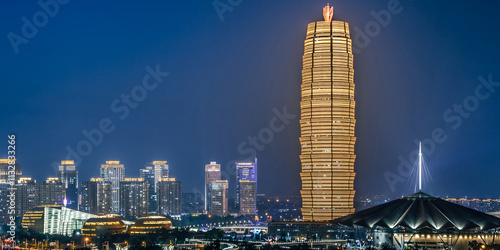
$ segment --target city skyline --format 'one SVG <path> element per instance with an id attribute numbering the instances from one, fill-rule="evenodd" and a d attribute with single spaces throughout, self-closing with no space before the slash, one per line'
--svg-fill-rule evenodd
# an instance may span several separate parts
<path id="1" fill-rule="evenodd" d="M 245 1 L 223 15 L 224 21 L 211 4 L 169 3 L 152 2 L 142 6 L 120 5 L 117 12 L 113 3 L 71 3 L 61 5 L 57 14 L 15 53 L 6 35 L 0 42 L 3 59 L 0 63 L 3 93 L 12 93 L 2 100 L 2 112 L 9 121 L 0 125 L 0 134 L 16 133 L 18 138 L 18 161 L 23 167 L 23 176 L 38 178 L 38 183 L 57 175 L 57 164 L 66 159 L 67 146 L 75 150 L 80 141 L 89 141 L 93 151 L 78 164 L 81 181 L 99 175 L 98 166 L 109 159 L 119 160 L 128 167 L 127 173 L 135 177 L 146 162 L 158 159 L 168 160 L 174 177 L 182 181 L 185 192 L 203 191 L 203 165 L 216 160 L 229 181 L 233 179 L 230 163 L 251 158 L 254 151 L 259 159 L 259 193 L 298 195 L 300 190 L 299 127 L 300 72 L 306 23 L 322 19 L 320 10 L 329 1 L 289 1 L 285 10 L 279 11 L 281 3 L 253 3 Z M 499 78 L 495 74 L 500 54 L 496 47 L 500 37 L 494 30 L 499 21 L 492 8 L 462 1 L 432 3 L 432 9 L 425 3 L 410 1 L 357 2 L 335 1 L 335 19 L 350 22 L 356 74 L 356 173 L 355 185 L 357 192 L 386 194 L 395 198 L 409 192 L 408 178 L 398 168 L 411 164 L 410 153 L 416 148 L 415 139 L 422 140 L 424 153 L 434 178 L 433 192 L 440 195 L 497 197 L 497 191 L 490 189 L 499 173 L 494 167 L 500 160 L 499 133 L 496 129 L 499 119 L 495 114 L 500 107 L 500 98 L 495 85 Z M 0 31 L 5 35 L 11 32 L 21 35 L 23 15 L 30 19 L 42 8 L 37 4 L 1 3 L 1 10 L 7 24 Z M 160 71 L 169 73 L 155 89 L 147 91 L 147 97 L 134 108 L 124 105 L 120 95 L 128 94 L 156 69 Z M 466 35 L 468 30 L 489 35 L 486 40 Z M 437 143 L 432 135 L 442 131 L 447 139 Z M 471 186 L 460 180 L 465 175 L 478 185 Z M 478 85 L 481 98 L 475 108 L 475 92 Z M 114 113 L 110 106 L 116 99 L 119 111 Z M 94 130 L 109 130 L 100 138 Z M 189 20 L 192 10 L 198 15 L 199 19 Z M 86 13 L 95 13 L 96 19 L 89 20 Z M 85 134 L 92 134 L 95 144 Z M 132 18 L 122 13 L 135 13 Z M 388 185 L 387 175 L 394 182 Z M 258 139 L 256 145 L 249 137 Z M 1 151 L 0 159 L 7 156 Z"/>

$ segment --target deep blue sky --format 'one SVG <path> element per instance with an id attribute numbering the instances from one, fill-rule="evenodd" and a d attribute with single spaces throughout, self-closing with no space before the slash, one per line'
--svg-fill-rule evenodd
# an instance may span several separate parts
<path id="1" fill-rule="evenodd" d="M 42 8 L 34 1 L 1 1 L 0 6 L 0 52 L 1 112 L 0 135 L 5 136 L 13 131 L 18 137 L 17 153 L 25 175 L 41 180 L 57 174 L 51 163 L 65 158 L 67 145 L 73 148 L 85 138 L 80 131 L 95 129 L 103 118 L 109 118 L 116 127 L 79 165 L 81 181 L 99 175 L 100 164 L 107 160 L 119 160 L 126 166 L 126 176 L 136 177 L 145 163 L 154 160 L 168 160 L 172 176 L 182 181 L 184 192 L 203 189 L 203 166 L 211 160 L 223 163 L 225 171 L 229 162 L 247 157 L 238 153 L 238 145 L 268 126 L 275 108 L 281 111 L 286 106 L 290 114 L 299 114 L 300 89 L 303 46 L 307 23 L 322 19 L 322 8 L 328 1 L 245 1 L 223 15 L 222 21 L 210 1 L 71 1 L 59 9 L 27 44 L 20 44 L 16 54 L 8 39 L 9 31 L 22 36 L 23 17 L 31 18 Z M 384 194 L 394 197 L 410 193 L 410 180 L 397 183 L 393 192 L 385 180 L 386 170 L 398 174 L 399 154 L 406 158 L 417 147 L 413 140 L 430 138 L 434 128 L 442 128 L 448 137 L 426 160 L 434 181 L 426 186 L 427 191 L 437 195 L 489 197 L 500 197 L 498 182 L 500 175 L 500 87 L 485 100 L 479 101 L 479 107 L 453 131 L 454 122 L 443 121 L 443 114 L 456 103 L 461 105 L 467 96 L 474 95 L 479 75 L 499 82 L 500 44 L 498 5 L 492 7 L 491 2 L 473 3 L 469 1 L 402 1 L 400 14 L 392 14 L 390 22 L 366 43 L 354 38 L 354 47 L 364 47 L 355 56 L 357 138 L 356 187 L 358 194 Z M 300 190 L 299 121 L 297 116 L 259 153 L 259 193 L 274 195 L 298 195 Z M 148 65 L 171 73 L 122 121 L 109 105 L 141 83 Z M 334 19 L 350 22 L 352 36 L 360 34 L 354 28 L 364 29 L 376 19 L 369 12 L 387 10 L 387 1 L 336 0 Z M 6 145 L 0 156 L 6 157 Z"/>

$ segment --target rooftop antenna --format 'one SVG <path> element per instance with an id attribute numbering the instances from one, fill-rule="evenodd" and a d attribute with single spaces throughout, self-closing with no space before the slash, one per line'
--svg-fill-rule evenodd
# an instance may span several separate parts
<path id="1" fill-rule="evenodd" d="M 421 145 L 421 141 L 419 141 L 419 167 L 418 165 L 419 171 L 418 175 L 419 181 L 419 192 L 421 192 L 422 188 L 422 158 Z"/>

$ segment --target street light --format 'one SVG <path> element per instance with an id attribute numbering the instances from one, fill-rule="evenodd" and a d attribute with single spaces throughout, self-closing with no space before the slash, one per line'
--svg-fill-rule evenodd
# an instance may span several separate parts
<path id="1" fill-rule="evenodd" d="M 88 245 L 89 238 L 87 236 L 85 239 L 85 247 L 89 246 Z"/>

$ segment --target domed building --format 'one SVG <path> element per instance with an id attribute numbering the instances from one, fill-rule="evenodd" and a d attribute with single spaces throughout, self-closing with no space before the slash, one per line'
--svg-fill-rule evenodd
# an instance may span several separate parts
<path id="1" fill-rule="evenodd" d="M 354 228 L 358 231 L 363 227 L 374 237 L 373 241 L 377 247 L 385 243 L 394 246 L 398 249 L 414 248 L 439 249 L 468 249 L 469 244 L 474 241 L 484 243 L 484 245 L 493 245 L 500 236 L 499 232 L 500 226 L 500 218 L 429 195 L 422 192 L 413 194 L 331 221 L 334 224 L 338 224 Z"/>
<path id="2" fill-rule="evenodd" d="M 143 217 L 139 218 L 136 222 L 129 227 L 129 233 L 132 234 L 146 234 L 159 233 L 164 229 L 169 230 L 172 224 L 170 220 L 163 216 L 146 216 L 148 217 Z"/>
<path id="3" fill-rule="evenodd" d="M 102 235 L 109 234 L 119 234 L 126 233 L 126 225 L 123 220 L 122 216 L 114 214 L 108 214 L 106 215 L 96 216 L 89 219 L 85 222 L 81 230 L 82 236 L 94 237 L 98 237 Z"/>

